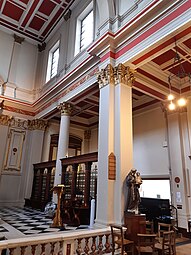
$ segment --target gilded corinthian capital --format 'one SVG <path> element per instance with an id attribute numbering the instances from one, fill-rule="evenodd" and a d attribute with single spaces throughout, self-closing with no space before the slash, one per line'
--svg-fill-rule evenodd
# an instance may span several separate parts
<path id="1" fill-rule="evenodd" d="M 2 125 L 6 126 L 10 125 L 12 118 L 11 116 L 5 115 L 0 115 L 0 125 Z"/>
<path id="2" fill-rule="evenodd" d="M 125 66 L 122 64 L 120 64 L 116 67 L 112 67 L 111 63 L 110 65 L 109 63 L 106 68 L 101 70 L 98 74 L 97 78 L 99 85 L 99 87 L 100 89 L 105 86 L 109 84 L 114 84 L 123 83 L 131 86 L 135 79 L 133 70 L 130 69 L 129 66 Z"/>
<path id="3" fill-rule="evenodd" d="M 43 130 L 43 132 L 46 128 L 48 124 L 48 122 L 41 119 L 36 119 L 32 120 L 28 120 L 28 129 L 31 130 Z"/>
<path id="4" fill-rule="evenodd" d="M 70 116 L 72 112 L 73 108 L 73 107 L 70 103 L 62 102 L 64 103 L 59 103 L 61 104 L 57 106 L 57 109 L 61 111 L 61 115 L 66 115 Z"/>
<path id="5" fill-rule="evenodd" d="M 106 68 L 105 69 L 101 69 L 100 73 L 99 71 L 97 77 L 97 78 L 99 85 L 99 87 L 100 89 L 105 86 L 109 84 L 114 83 L 114 69 L 111 64 L 108 64 Z"/>
<path id="6" fill-rule="evenodd" d="M 115 81 L 116 85 L 118 83 L 123 83 L 127 85 L 130 85 L 130 87 L 135 80 L 134 73 L 130 68 L 129 66 L 124 66 L 124 65 L 120 63 L 116 68 L 115 66 Z"/>
<path id="7" fill-rule="evenodd" d="M 89 140 L 91 137 L 91 130 L 85 130 L 84 133 L 84 139 L 85 139 Z"/>

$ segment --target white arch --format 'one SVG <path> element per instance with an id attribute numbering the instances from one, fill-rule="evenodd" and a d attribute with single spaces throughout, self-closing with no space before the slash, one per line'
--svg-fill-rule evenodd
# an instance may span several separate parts
<path id="1" fill-rule="evenodd" d="M 116 14 L 115 7 L 115 0 L 96 0 L 97 5 L 99 14 L 99 25 L 100 25 L 106 20 L 109 18 L 114 18 Z"/>

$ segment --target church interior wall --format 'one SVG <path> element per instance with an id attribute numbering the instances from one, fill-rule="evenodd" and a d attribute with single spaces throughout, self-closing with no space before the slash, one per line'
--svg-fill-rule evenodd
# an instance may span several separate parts
<path id="1" fill-rule="evenodd" d="M 80 1 L 72 11 L 71 17 L 67 22 L 63 19 L 55 33 L 51 35 L 43 52 L 38 52 L 38 46 L 30 43 L 26 40 L 20 44 L 16 44 L 12 66 L 10 66 L 12 49 L 14 42 L 13 36 L 4 32 L 0 31 L 0 59 L 3 59 L 0 64 L 0 85 L 8 80 L 8 82 L 5 87 L 4 95 L 18 100 L 32 102 L 49 89 L 54 86 L 59 79 L 80 65 L 90 54 L 85 50 L 75 56 L 76 20 L 81 11 L 91 2 L 91 0 Z M 186 226 L 186 218 L 191 210 L 191 188 L 189 181 L 191 163 L 189 158 L 190 152 L 190 146 L 189 142 L 190 138 L 187 123 L 188 116 L 182 114 L 179 118 L 171 115 L 168 120 L 170 143 L 168 143 L 166 120 L 163 111 L 159 108 L 154 109 L 134 116 L 133 120 L 134 136 L 134 167 L 138 169 L 142 176 L 159 177 L 169 177 L 169 167 L 172 174 L 172 181 L 174 201 L 175 204 L 180 204 L 184 207 L 180 219 L 182 216 L 182 225 Z M 33 172 L 33 163 L 37 163 L 41 161 L 47 161 L 49 155 L 50 135 L 59 133 L 59 124 L 51 123 L 44 135 L 44 131 L 40 130 L 26 130 L 26 134 L 24 142 L 21 168 L 19 172 L 12 171 L 8 173 L 3 172 L 5 155 L 9 130 L 8 126 L 0 125 L 0 135 L 1 139 L 0 156 L 1 169 L 0 182 L 0 204 L 7 202 L 19 205 L 24 204 L 24 198 L 30 198 L 32 186 Z M 127 1 L 123 0 L 115 1 L 108 1 L 96 0 L 96 19 L 95 24 L 94 39 L 109 29 L 113 29 L 112 25 L 115 21 L 115 15 L 119 14 L 121 17 L 119 22 L 117 28 L 124 24 L 148 4 L 153 1 Z M 52 79 L 46 83 L 46 72 L 49 49 L 60 39 L 60 48 L 59 73 Z M 89 144 L 89 152 L 93 152 L 98 150 L 98 128 L 91 129 L 91 136 Z M 83 139 L 85 130 L 76 128 L 70 127 L 70 133 L 77 135 Z M 34 117 L 17 113 L 13 113 L 6 110 L 2 113 L 30 119 Z M 81 68 L 75 79 L 84 74 L 92 65 Z M 139 53 L 143 50 L 143 41 L 138 52 L 138 45 L 132 49 Z M 179 188 L 174 180 L 178 176 L 181 180 Z M 91 64 L 95 66 L 100 62 L 98 58 Z M 180 192 L 182 198 L 177 199 L 177 192 Z M 168 152 L 168 148 L 170 151 L 171 161 L 169 161 Z M 153 36 L 152 43 L 156 41 Z M 17 128 L 13 130 L 24 130 Z M 131 16 L 126 14 L 131 12 Z M 139 23 L 137 27 L 143 25 Z M 68 83 L 63 85 L 68 87 Z"/>
<path id="2" fill-rule="evenodd" d="M 3 205 L 5 204 L 10 205 L 15 205 L 22 206 L 24 203 L 24 194 L 20 196 L 22 192 L 23 187 L 25 187 L 25 182 L 24 180 L 27 174 L 26 162 L 28 155 L 28 132 L 21 129 L 1 125 L 1 130 L 2 146 L 1 144 L 2 152 L 2 161 L 0 181 L 0 204 Z M 14 150 L 18 145 L 19 154 L 22 153 L 21 161 L 18 165 L 14 164 L 16 160 L 13 155 L 14 154 Z M 19 133 L 24 131 L 24 139 L 22 148 L 19 148 L 19 143 L 21 142 L 22 136 L 20 140 L 19 137 Z M 15 138 L 15 142 L 10 143 L 9 137 L 12 141 L 12 134 L 15 132 L 19 132 L 15 135 L 19 138 Z M 16 156 L 19 157 L 19 155 Z"/>
<path id="3" fill-rule="evenodd" d="M 31 127 L 31 123 L 26 120 L 21 120 L 17 118 L 13 117 L 4 116 L 1 120 L 0 130 L 1 144 L 1 164 L 0 187 L 0 205 L 10 205 L 23 206 L 26 198 L 30 198 L 32 188 L 33 178 L 33 164 L 41 161 L 43 139 L 44 133 L 44 129 L 38 128 L 36 124 L 37 129 Z"/>
<path id="4" fill-rule="evenodd" d="M 142 113 L 137 115 L 135 114 L 133 118 L 133 140 L 134 140 L 133 144 L 134 154 L 133 152 L 134 160 L 134 167 L 140 171 L 142 176 L 143 175 L 152 177 L 157 176 L 165 177 L 169 176 L 168 148 L 167 145 L 167 137 L 166 124 L 164 114 L 161 108 L 155 108 L 152 110 L 146 111 Z"/>
<path id="5" fill-rule="evenodd" d="M 0 62 L 0 68 L 1 72 L 0 74 L 4 83 L 7 80 L 8 70 L 10 62 L 12 49 L 13 43 L 14 40 L 12 36 L 2 31 L 0 31 L 0 59 L 4 60 Z"/>
<path id="6" fill-rule="evenodd" d="M 36 45 L 34 45 L 25 40 L 21 44 L 17 43 L 14 44 L 14 41 L 13 35 L 8 34 L 0 30 L 0 58 L 4 60 L 1 62 L 0 67 L 2 80 L 1 84 L 7 82 L 5 86 L 4 93 L 5 96 L 9 96 L 13 98 L 16 98 L 27 101 L 33 101 L 33 95 L 31 94 L 34 88 L 37 62 L 38 53 Z M 12 55 L 13 45 L 14 45 L 14 50 Z"/>

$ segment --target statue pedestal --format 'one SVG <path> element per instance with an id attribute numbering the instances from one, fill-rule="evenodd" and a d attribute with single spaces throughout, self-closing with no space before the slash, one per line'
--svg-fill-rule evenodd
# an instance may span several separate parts
<path id="1" fill-rule="evenodd" d="M 137 214 L 126 212 L 124 212 L 124 226 L 127 227 L 126 233 L 125 234 L 125 238 L 132 240 L 136 243 L 137 243 L 137 234 L 140 233 L 146 233 L 146 215 L 142 214 Z"/>
<path id="2" fill-rule="evenodd" d="M 60 211 L 61 197 L 64 192 L 64 185 L 60 185 L 62 184 L 58 185 L 52 188 L 52 191 L 57 194 L 58 199 L 57 203 L 57 207 L 54 219 L 53 220 L 53 224 L 52 222 L 51 227 L 60 227 L 58 228 L 62 227 L 62 220 L 61 218 Z"/>

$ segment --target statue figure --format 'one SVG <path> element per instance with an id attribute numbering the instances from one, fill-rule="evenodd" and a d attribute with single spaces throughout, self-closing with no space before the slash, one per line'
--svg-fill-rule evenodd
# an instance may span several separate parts
<path id="1" fill-rule="evenodd" d="M 142 180 L 139 172 L 137 172 L 137 170 L 133 168 L 134 169 L 131 169 L 126 178 L 126 184 L 128 188 L 127 201 L 127 211 L 130 212 L 138 213 L 138 205 L 140 201 L 140 197 L 139 190 L 141 183 L 142 185 Z"/>

